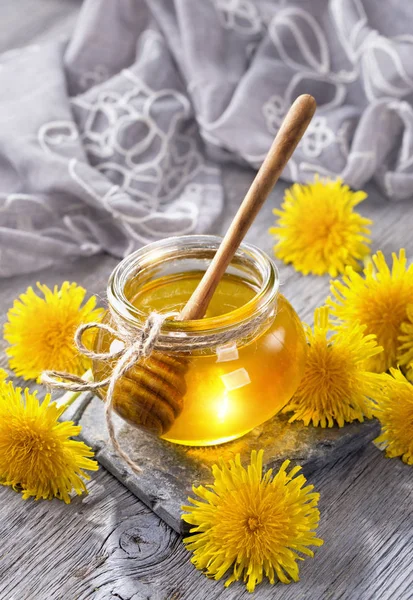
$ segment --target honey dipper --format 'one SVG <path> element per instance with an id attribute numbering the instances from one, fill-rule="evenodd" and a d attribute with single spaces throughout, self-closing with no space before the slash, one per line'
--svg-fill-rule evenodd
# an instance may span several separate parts
<path id="1" fill-rule="evenodd" d="M 275 138 L 269 151 L 208 268 L 180 315 L 180 320 L 191 320 L 203 318 L 212 297 L 231 260 L 259 211 L 275 184 L 307 128 L 316 109 L 316 102 L 311 95 L 301 95 L 291 106 Z M 168 431 L 182 410 L 185 391 L 185 375 L 188 363 L 187 358 L 177 357 L 154 351 L 149 357 L 132 366 L 128 372 L 118 381 L 114 389 L 113 404 L 116 411 L 129 422 L 162 435 Z"/>

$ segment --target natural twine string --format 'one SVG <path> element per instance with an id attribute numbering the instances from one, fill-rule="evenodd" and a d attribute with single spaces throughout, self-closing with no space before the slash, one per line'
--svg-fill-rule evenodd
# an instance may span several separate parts
<path id="1" fill-rule="evenodd" d="M 44 371 L 42 375 L 42 382 L 49 387 L 74 392 L 96 391 L 108 385 L 105 401 L 105 417 L 110 440 L 115 450 L 135 473 L 141 473 L 142 469 L 121 447 L 117 438 L 112 416 L 115 385 L 122 376 L 135 364 L 142 358 L 149 357 L 155 347 L 160 350 L 177 350 L 187 352 L 204 349 L 213 346 L 223 345 L 235 339 L 240 340 L 249 336 L 267 321 L 269 317 L 274 317 L 276 311 L 271 309 L 269 313 L 265 310 L 238 326 L 234 332 L 233 328 L 217 333 L 198 334 L 194 337 L 179 334 L 171 340 L 168 336 L 162 335 L 161 330 L 166 319 L 179 316 L 177 312 L 160 313 L 152 312 L 148 317 L 141 331 L 137 332 L 136 327 L 127 327 L 112 310 L 111 316 L 116 328 L 100 322 L 92 322 L 80 325 L 75 333 L 74 342 L 80 353 L 89 358 L 106 362 L 117 361 L 110 375 L 106 378 L 99 381 L 87 381 L 76 375 L 66 372 L 61 372 L 52 370 Z M 108 333 L 124 344 L 120 350 L 111 350 L 101 353 L 95 352 L 86 347 L 82 340 L 84 334 L 91 329 L 97 329 Z"/>
<path id="2" fill-rule="evenodd" d="M 80 377 L 67 372 L 62 372 L 51 370 L 42 373 L 42 382 L 51 388 L 57 388 L 75 392 L 96 391 L 108 385 L 105 402 L 105 417 L 110 440 L 115 450 L 135 473 L 141 473 L 142 469 L 122 448 L 117 438 L 112 416 L 114 389 L 117 382 L 140 358 L 147 357 L 151 354 L 155 346 L 165 319 L 172 317 L 171 313 L 161 314 L 153 312 L 148 317 L 140 334 L 132 340 L 130 332 L 122 332 L 103 323 L 91 322 L 79 326 L 75 334 L 74 340 L 77 347 L 83 355 L 92 359 L 106 361 L 117 360 L 110 376 L 102 380 L 94 382 L 87 382 Z M 124 347 L 120 350 L 98 353 L 88 349 L 84 344 L 82 339 L 85 332 L 92 329 L 99 329 L 112 335 L 123 342 Z"/>

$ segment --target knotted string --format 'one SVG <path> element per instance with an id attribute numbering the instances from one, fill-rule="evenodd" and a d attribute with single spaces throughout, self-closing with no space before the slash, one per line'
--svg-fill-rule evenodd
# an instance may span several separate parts
<path id="1" fill-rule="evenodd" d="M 51 370 L 42 373 L 42 382 L 51 388 L 56 388 L 74 392 L 96 391 L 107 386 L 105 402 L 105 417 L 110 440 L 116 452 L 135 473 L 141 473 L 142 470 L 121 447 L 117 439 L 112 417 L 114 394 L 114 390 L 117 382 L 128 370 L 142 358 L 148 357 L 155 348 L 168 352 L 174 350 L 179 346 L 180 351 L 188 352 L 226 344 L 236 339 L 241 340 L 256 334 L 257 330 L 275 317 L 277 307 L 271 306 L 267 310 L 261 311 L 235 328 L 224 329 L 218 333 L 198 333 L 196 337 L 190 336 L 183 336 L 175 337 L 171 340 L 164 339 L 161 330 L 166 319 L 179 316 L 178 312 L 159 313 L 153 312 L 149 315 L 140 332 L 136 327 L 129 327 L 111 310 L 111 316 L 116 328 L 103 323 L 95 322 L 80 325 L 75 333 L 74 342 L 80 353 L 88 358 L 108 363 L 116 361 L 110 376 L 98 381 L 86 381 L 80 377 L 70 373 Z M 112 344 L 108 352 L 98 353 L 86 347 L 82 340 L 84 334 L 90 329 L 96 329 L 108 333 L 123 344 L 122 349 L 115 349 Z"/>
<path id="2" fill-rule="evenodd" d="M 141 469 L 122 448 L 117 439 L 112 416 L 114 391 L 116 383 L 134 364 L 142 358 L 150 356 L 157 342 L 164 321 L 178 313 L 170 313 L 160 314 L 153 311 L 148 317 L 141 331 L 136 339 L 136 329 L 133 338 L 130 331 L 115 329 L 104 323 L 94 322 L 80 325 L 75 334 L 74 341 L 77 348 L 83 355 L 92 359 L 108 362 L 113 360 L 117 361 L 110 375 L 106 378 L 99 381 L 88 382 L 76 375 L 70 373 L 51 370 L 42 373 L 42 382 L 51 388 L 57 388 L 74 392 L 96 391 L 108 385 L 105 402 L 105 417 L 110 440 L 115 450 L 135 473 L 141 473 Z M 89 349 L 84 345 L 82 339 L 85 332 L 92 329 L 97 329 L 107 332 L 123 343 L 122 349 L 99 353 Z"/>

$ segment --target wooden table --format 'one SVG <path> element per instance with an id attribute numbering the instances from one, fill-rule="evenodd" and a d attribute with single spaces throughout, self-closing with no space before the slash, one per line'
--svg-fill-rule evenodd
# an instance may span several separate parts
<path id="1" fill-rule="evenodd" d="M 240 600 L 250 597 L 239 583 L 225 590 L 222 583 L 209 580 L 193 568 L 178 535 L 156 517 L 120 483 L 101 468 L 88 484 L 89 496 L 75 499 L 69 507 L 58 501 L 46 502 L 23 501 L 19 495 L 8 488 L 0 488 L 0 518 L 2 535 L 0 554 L 0 600 L 107 600 L 115 598 L 123 600 Z M 327 466 L 313 475 L 310 480 L 321 494 L 321 521 L 319 534 L 326 542 L 316 553 L 316 557 L 305 561 L 300 568 L 301 582 L 289 586 L 264 584 L 258 587 L 254 597 L 262 599 L 293 600 L 408 600 L 413 597 L 413 532 L 412 528 L 413 470 L 397 460 L 387 460 L 372 444 L 361 451 Z M 0 51 L 70 31 L 79 3 L 75 0 L 37 0 L 34 9 L 33 0 L 4 0 L 0 7 Z M 107 256 L 99 256 L 42 273 L 0 281 L 0 321 L 4 323 L 6 310 L 21 291 L 38 280 L 51 285 L 69 279 L 84 285 L 90 292 L 103 293 L 108 275 L 117 261 Z M 373 189 L 361 212 L 374 219 L 373 249 L 383 248 L 387 255 L 404 244 L 411 259 L 413 255 L 411 228 L 413 221 L 413 203 L 391 205 Z M 302 318 L 310 320 L 313 308 L 325 298 L 328 288 L 328 278 L 303 278 L 290 268 L 282 267 L 283 291 L 296 307 Z M 233 213 L 241 188 L 246 189 L 252 176 L 251 172 L 229 167 L 224 173 L 228 200 L 222 231 Z M 267 233 L 272 208 L 280 203 L 284 186 L 279 184 L 248 238 L 270 252 L 271 240 Z"/>

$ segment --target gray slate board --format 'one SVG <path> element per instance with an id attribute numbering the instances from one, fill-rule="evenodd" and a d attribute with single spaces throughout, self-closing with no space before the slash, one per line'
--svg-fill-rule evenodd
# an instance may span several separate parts
<path id="1" fill-rule="evenodd" d="M 133 428 L 126 424 L 118 417 L 114 419 L 118 438 L 123 448 L 136 463 L 143 468 L 141 475 L 134 474 L 112 450 L 107 432 L 102 401 L 95 397 L 87 407 L 81 419 L 83 439 L 93 448 L 100 463 L 126 486 L 161 518 L 177 532 L 184 532 L 186 524 L 181 520 L 182 505 L 186 503 L 188 495 L 192 495 L 192 485 L 212 483 L 211 466 L 221 458 L 227 461 L 233 458 L 239 452 L 244 465 L 249 459 L 251 450 L 264 449 L 264 467 L 277 469 L 286 458 L 302 466 L 306 475 L 325 464 L 360 448 L 378 435 L 380 425 L 375 421 L 350 424 L 341 429 L 337 428 L 325 429 L 304 426 L 300 423 L 288 424 L 288 416 L 277 416 L 240 439 L 217 446 L 204 448 L 175 445 Z"/>

